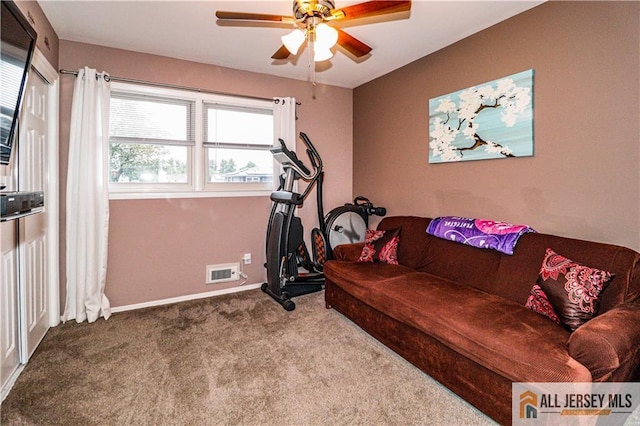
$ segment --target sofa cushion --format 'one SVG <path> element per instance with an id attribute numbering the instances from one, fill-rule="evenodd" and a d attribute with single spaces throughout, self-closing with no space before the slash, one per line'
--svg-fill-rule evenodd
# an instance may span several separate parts
<path id="1" fill-rule="evenodd" d="M 541 263 L 546 254 L 546 249 L 550 247 L 558 253 L 579 263 L 615 274 L 615 278 L 601 295 L 600 314 L 622 303 L 640 298 L 640 254 L 630 249 L 614 245 L 580 240 L 540 233 L 530 233 L 522 236 L 519 241 L 513 256 L 502 255 L 498 270 L 493 281 L 487 283 L 486 288 L 488 292 L 499 295 L 518 303 L 524 305 L 529 297 L 532 285 L 536 283 L 539 274 Z"/>
<path id="2" fill-rule="evenodd" d="M 370 292 L 371 288 L 381 285 L 385 281 L 390 278 L 402 277 L 417 273 L 416 271 L 406 266 L 382 263 L 356 262 L 332 260 L 325 263 L 323 270 L 326 279 L 339 284 L 339 286 L 352 295 L 356 297 L 365 297 Z"/>
<path id="3" fill-rule="evenodd" d="M 377 262 L 393 264 L 398 264 L 397 256 L 400 228 L 396 228 L 388 230 L 372 230 L 370 229 L 366 231 L 365 243 L 358 261 L 363 262 Z"/>
<path id="4" fill-rule="evenodd" d="M 413 327 L 440 341 L 452 349 L 486 368 L 515 381 L 550 381 L 591 381 L 591 374 L 585 367 L 569 356 L 566 345 L 569 333 L 560 326 L 518 304 L 479 290 L 473 287 L 459 284 L 424 273 L 418 273 L 384 280 L 361 297 L 362 301 L 397 320 Z"/>
<path id="5" fill-rule="evenodd" d="M 420 272 L 425 272 L 454 281 L 464 283 L 484 290 L 486 286 L 491 284 L 495 278 L 501 256 L 507 256 L 492 250 L 485 250 L 438 238 L 426 232 L 431 219 L 412 217 L 388 217 L 383 219 L 377 228 L 383 230 L 401 227 L 400 240 L 401 242 L 398 249 L 398 260 L 400 264 L 413 268 Z M 538 268 L 540 260 L 537 260 Z"/>
<path id="6" fill-rule="evenodd" d="M 364 246 L 364 242 L 359 242 L 357 243 L 353 243 L 343 244 L 336 246 L 333 250 L 333 259 L 341 261 L 357 261 L 361 254 Z"/>
<path id="7" fill-rule="evenodd" d="M 600 294 L 609 284 L 613 277 L 612 273 L 583 265 L 558 254 L 551 249 L 547 248 L 538 279 L 537 284 L 553 308 L 553 312 L 567 330 L 574 331 L 583 324 L 598 314 L 600 303 Z M 552 320 L 554 316 L 548 315 Z"/>
<path id="8" fill-rule="evenodd" d="M 398 248 L 398 260 L 400 264 L 415 269 L 419 269 L 425 266 L 429 261 L 428 250 L 434 237 L 426 234 L 426 229 L 431 219 L 409 216 L 393 216 L 383 218 L 376 228 L 379 230 L 388 230 L 401 227 L 400 238 L 402 242 Z"/>

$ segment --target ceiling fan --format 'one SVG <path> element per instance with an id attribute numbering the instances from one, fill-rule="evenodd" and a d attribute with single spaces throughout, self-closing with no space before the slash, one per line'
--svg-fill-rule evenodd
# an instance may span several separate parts
<path id="1" fill-rule="evenodd" d="M 272 59 L 285 59 L 292 55 L 296 55 L 306 40 L 309 49 L 310 59 L 316 62 L 324 61 L 332 57 L 333 53 L 330 49 L 337 43 L 357 58 L 367 55 L 373 48 L 337 27 L 332 23 L 408 11 L 411 9 L 411 1 L 369 1 L 336 9 L 333 0 L 293 0 L 293 16 L 286 16 L 240 12 L 216 11 L 216 17 L 220 20 L 266 21 L 273 23 L 290 23 L 297 29 L 281 38 L 283 45 L 272 55 Z"/>

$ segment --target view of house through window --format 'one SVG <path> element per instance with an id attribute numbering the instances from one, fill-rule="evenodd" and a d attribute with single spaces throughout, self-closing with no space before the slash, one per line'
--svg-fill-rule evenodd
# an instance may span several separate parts
<path id="1" fill-rule="evenodd" d="M 202 93 L 113 83 L 110 107 L 110 141 L 109 178 L 111 191 L 122 192 L 151 191 L 235 191 L 271 189 L 274 181 L 273 158 L 269 150 L 273 144 L 273 105 L 272 101 L 210 95 Z"/>
<path id="2" fill-rule="evenodd" d="M 209 170 L 207 183 L 224 182 L 249 182 L 268 183 L 273 182 L 273 158 L 269 150 L 273 144 L 273 114 L 271 110 L 240 108 L 216 104 L 205 104 L 204 121 L 204 144 L 206 148 L 206 159 Z"/>

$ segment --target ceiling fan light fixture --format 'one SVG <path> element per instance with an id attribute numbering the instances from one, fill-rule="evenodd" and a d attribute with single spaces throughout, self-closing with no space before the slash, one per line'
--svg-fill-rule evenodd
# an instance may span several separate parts
<path id="1" fill-rule="evenodd" d="M 317 43 L 316 43 L 314 47 L 314 62 L 321 62 L 329 59 L 333 57 L 333 53 L 329 48 L 322 46 Z"/>
<path id="2" fill-rule="evenodd" d="M 316 33 L 316 44 L 319 48 L 323 48 L 330 49 L 337 43 L 338 39 L 338 31 L 334 28 L 324 23 L 319 23 L 315 29 Z"/>
<path id="3" fill-rule="evenodd" d="M 356 58 L 365 58 L 371 52 L 372 48 L 339 28 L 328 25 L 324 22 L 331 23 L 371 17 L 410 11 L 413 0 L 379 1 L 365 1 L 339 9 L 335 8 L 334 0 L 293 0 L 293 16 L 286 16 L 258 13 L 217 11 L 216 15 L 219 20 L 234 21 L 232 20 L 261 21 L 272 23 L 292 23 L 297 27 L 293 32 L 281 37 L 283 45 L 270 57 L 275 60 L 287 59 L 290 55 L 297 55 L 302 46 L 307 42 L 308 54 L 308 64 L 311 76 L 311 81 L 315 83 L 315 71 L 314 62 L 320 62 L 329 59 L 333 56 L 333 48 L 337 43 Z"/>
<path id="4" fill-rule="evenodd" d="M 306 38 L 306 33 L 299 29 L 297 29 L 286 35 L 281 37 L 282 43 L 292 55 L 296 55 L 298 51 L 304 42 Z"/>

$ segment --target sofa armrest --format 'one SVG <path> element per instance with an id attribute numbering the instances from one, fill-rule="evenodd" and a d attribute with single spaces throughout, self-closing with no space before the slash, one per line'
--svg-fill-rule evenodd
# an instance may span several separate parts
<path id="1" fill-rule="evenodd" d="M 571 356 L 591 371 L 593 381 L 630 381 L 640 360 L 640 301 L 635 301 L 624 304 L 595 317 L 574 331 L 568 341 L 568 349 Z"/>
<path id="2" fill-rule="evenodd" d="M 343 244 L 336 246 L 333 250 L 334 257 L 336 260 L 347 261 L 356 261 L 360 258 L 362 251 L 364 247 L 364 243 L 354 243 L 350 244 Z"/>

